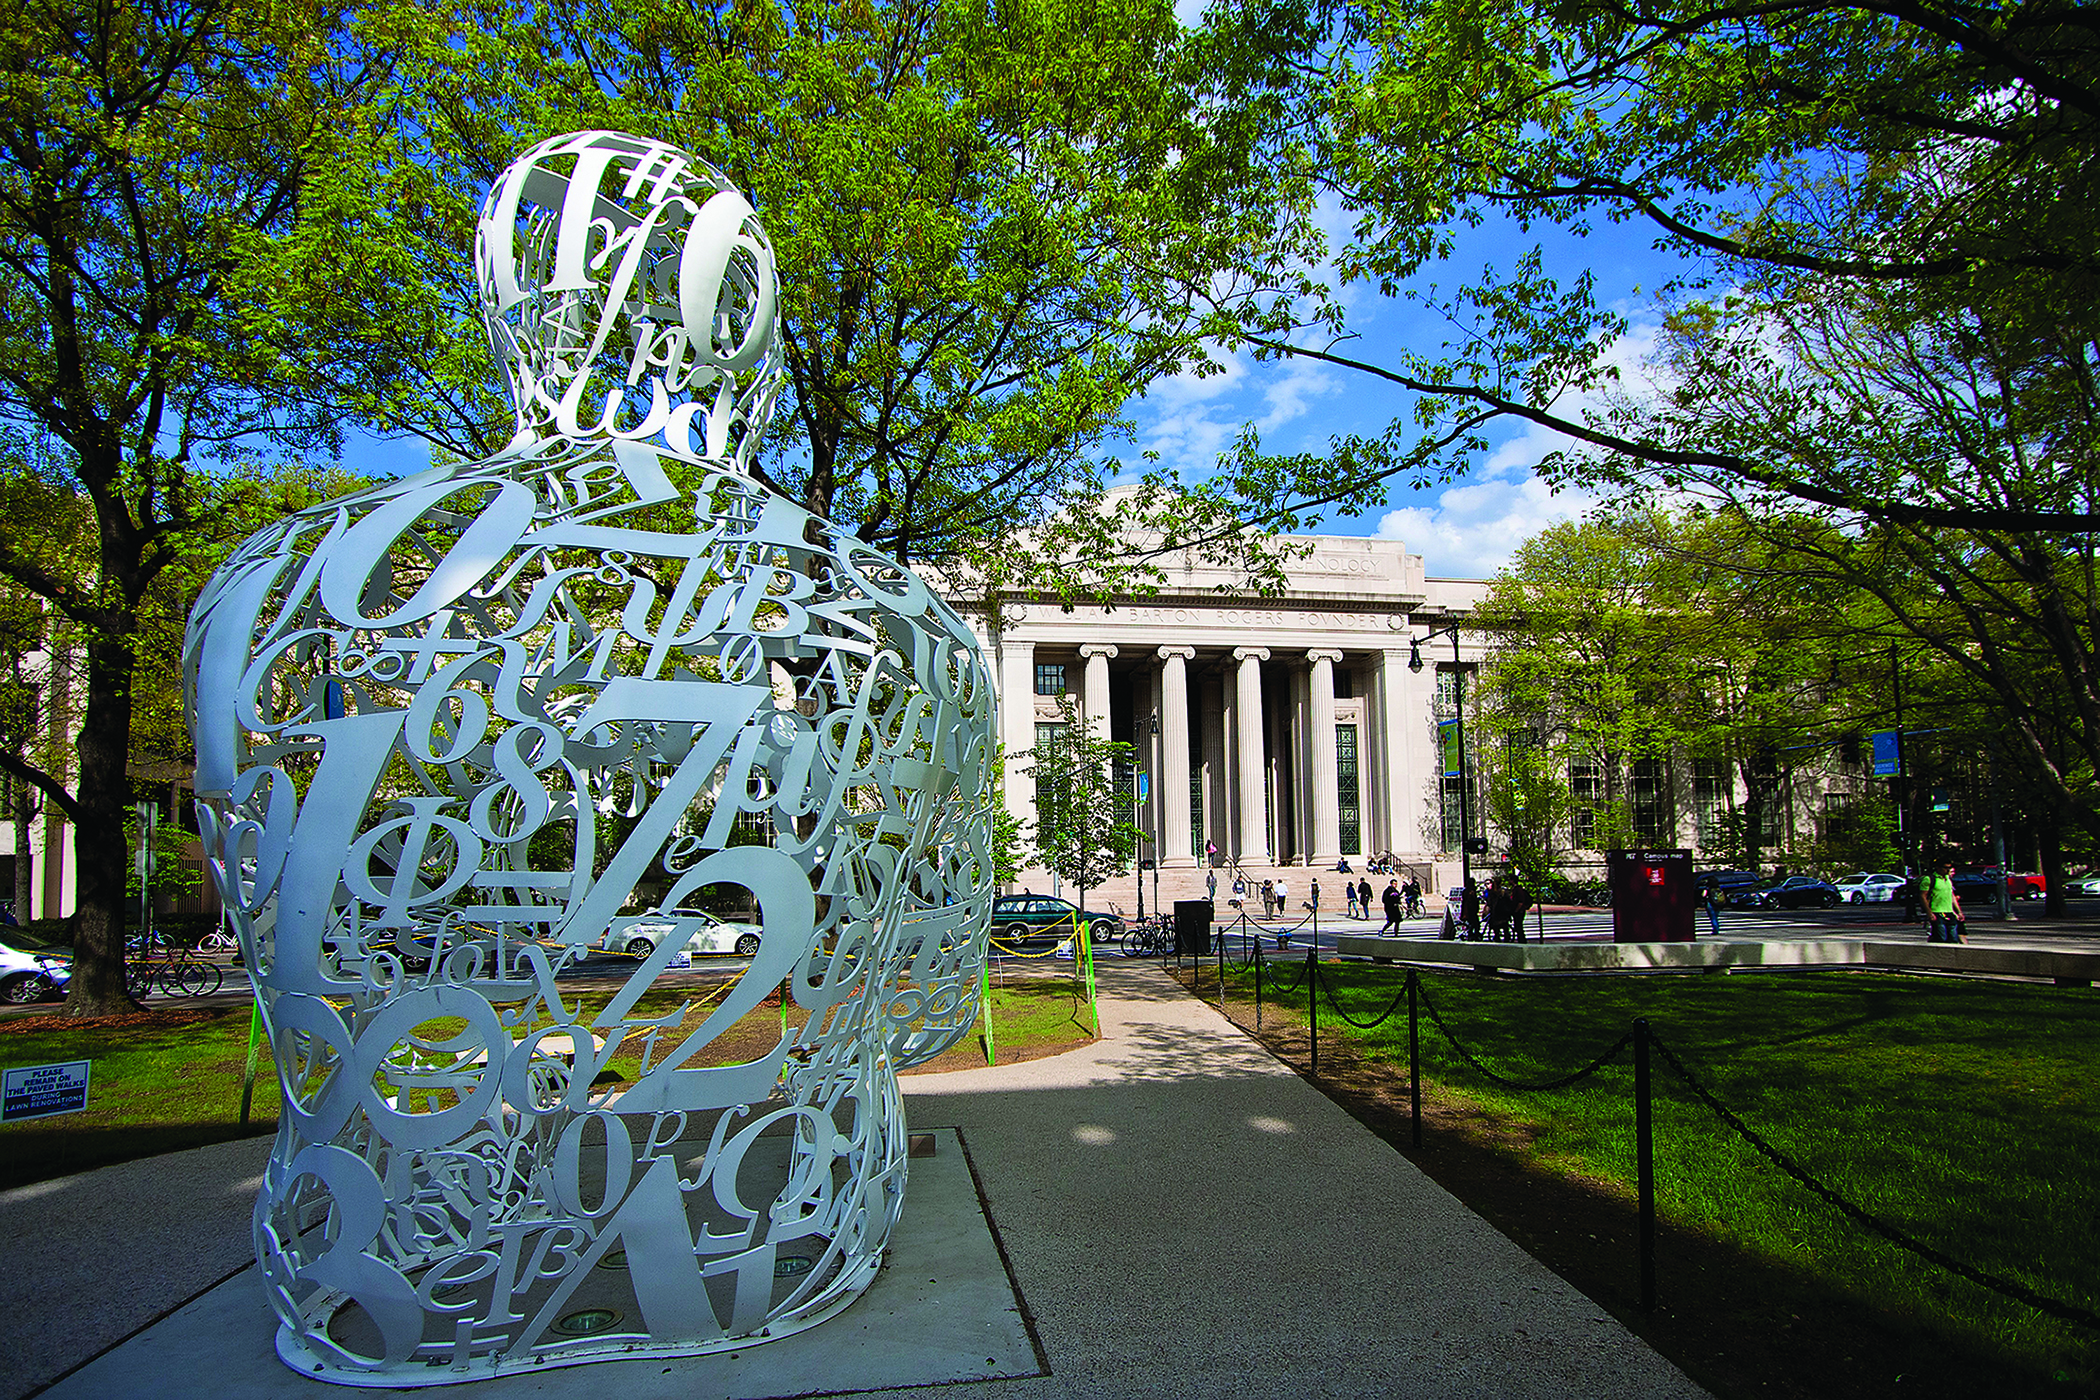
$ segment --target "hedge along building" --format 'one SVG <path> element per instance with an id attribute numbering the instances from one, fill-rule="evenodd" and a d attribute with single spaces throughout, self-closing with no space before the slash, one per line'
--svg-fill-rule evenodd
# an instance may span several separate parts
<path id="1" fill-rule="evenodd" d="M 1427 578 L 1423 559 L 1395 540 L 1301 535 L 1282 541 L 1303 553 L 1285 563 L 1285 588 L 1263 595 L 1241 573 L 1181 554 L 1163 561 L 1167 576 L 1156 594 L 1065 608 L 1053 599 L 1013 593 L 977 600 L 977 624 L 997 663 L 1007 808 L 1032 828 L 1036 787 L 1023 754 L 1055 736 L 1070 710 L 1097 735 L 1133 745 L 1145 795 L 1133 802 L 1146 860 L 1158 856 L 1162 900 L 1201 896 L 1207 851 L 1258 880 L 1292 867 L 1331 871 L 1345 857 L 1359 871 L 1368 858 L 1387 851 L 1444 885 L 1458 870 L 1458 781 L 1440 773 L 1437 720 L 1449 717 L 1456 679 L 1449 636 L 1420 646 L 1421 670 L 1409 668 L 1412 639 L 1460 623 L 1487 590 L 1483 582 Z M 1016 884 L 1043 892 L 1056 884 L 1030 853 Z M 1482 654 L 1481 640 L 1459 627 L 1457 664 L 1471 671 Z M 1322 903 L 1341 904 L 1339 881 L 1331 881 Z"/>

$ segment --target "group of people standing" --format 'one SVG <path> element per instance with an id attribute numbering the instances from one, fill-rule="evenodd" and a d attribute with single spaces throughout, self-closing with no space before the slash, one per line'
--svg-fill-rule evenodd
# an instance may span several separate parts
<path id="1" fill-rule="evenodd" d="M 1487 938 L 1494 941 L 1524 941 L 1523 919 L 1534 903 L 1530 893 L 1514 875 L 1498 875 L 1491 878 L 1484 893 L 1474 881 L 1468 880 L 1448 903 L 1438 937 L 1448 940 L 1479 941 L 1483 936 L 1483 921 Z"/>

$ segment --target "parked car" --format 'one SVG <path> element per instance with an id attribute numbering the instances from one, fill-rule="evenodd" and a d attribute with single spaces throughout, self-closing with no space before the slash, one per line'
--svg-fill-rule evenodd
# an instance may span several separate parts
<path id="1" fill-rule="evenodd" d="M 1899 899 L 1907 879 L 1899 874 L 1859 872 L 1836 880 L 1834 886 L 1844 901 L 1855 904 L 1889 902 Z"/>
<path id="2" fill-rule="evenodd" d="M 1122 937 L 1125 922 L 1116 914 L 1082 910 L 1069 901 L 1060 898 L 1025 894 L 999 898 L 994 904 L 992 918 L 992 935 L 1004 942 L 1015 945 L 1025 939 L 1059 938 L 1068 936 L 1077 926 L 1086 928 L 1093 942 L 1100 943 Z"/>
<path id="3" fill-rule="evenodd" d="M 2002 883 L 2007 899 L 2036 899 L 2042 897 L 2044 877 L 2005 872 L 2000 867 L 1957 867 L 1954 876 L 1955 889 L 1961 900 L 1995 904 L 1996 887 Z"/>
<path id="4" fill-rule="evenodd" d="M 685 952 L 696 955 L 727 954 L 748 957 L 758 952 L 763 928 L 753 923 L 726 921 L 707 911 L 695 908 L 679 908 L 669 913 L 638 916 L 624 923 L 617 921 L 607 932 L 605 949 L 645 959 L 668 939 L 683 937 Z"/>
<path id="5" fill-rule="evenodd" d="M 2064 893 L 2068 896 L 2090 897 L 2100 895 L 2100 872 L 2072 879 L 2064 885 Z"/>
<path id="6" fill-rule="evenodd" d="M 28 952 L 0 943 L 0 1004 L 25 1005 L 62 995 L 70 978 L 70 963 L 66 959 L 45 954 Z"/>
<path id="7" fill-rule="evenodd" d="M 1721 904 L 1734 903 L 1736 895 L 1756 888 L 1763 883 L 1763 878 L 1754 872 L 1736 869 L 1722 869 L 1694 873 L 1694 890 L 1702 900 L 1708 887 L 1717 889 Z"/>
<path id="8" fill-rule="evenodd" d="M 1840 902 L 1841 897 L 1836 887 L 1828 882 L 1810 876 L 1792 876 L 1731 896 L 1730 905 L 1752 908 L 1797 908 L 1807 906 L 1833 908 Z"/>

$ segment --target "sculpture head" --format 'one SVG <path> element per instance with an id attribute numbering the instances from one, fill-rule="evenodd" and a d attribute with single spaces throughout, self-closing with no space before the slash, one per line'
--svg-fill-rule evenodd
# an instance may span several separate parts
<path id="1" fill-rule="evenodd" d="M 777 286 L 772 248 L 751 204 L 710 164 L 665 143 L 607 131 L 582 131 L 541 141 L 508 166 L 484 201 L 476 236 L 477 283 L 492 348 L 512 390 L 520 438 L 603 436 L 658 441 L 679 455 L 728 460 L 742 471 L 766 425 L 784 377 L 777 346 Z"/>

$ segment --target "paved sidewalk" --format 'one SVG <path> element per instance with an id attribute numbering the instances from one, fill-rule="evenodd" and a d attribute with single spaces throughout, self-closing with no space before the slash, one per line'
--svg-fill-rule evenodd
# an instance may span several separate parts
<path id="1" fill-rule="evenodd" d="M 1049 1375 L 940 1387 L 942 1396 L 982 1395 L 1014 1400 L 1112 1396 L 1696 1397 L 1704 1393 L 1603 1311 L 1521 1251 L 1155 966 L 1114 960 L 1101 966 L 1105 1039 L 1079 1051 L 1026 1064 L 904 1079 L 914 1129 L 952 1126 L 964 1133 L 989 1211 L 1048 1363 Z M 246 1210 L 266 1141 L 186 1152 L 0 1194 L 0 1221 L 11 1263 L 0 1296 L 0 1396 L 24 1396 L 199 1292 L 247 1257 Z M 533 1377 L 532 1393 L 619 1394 L 623 1367 L 661 1363 L 616 1363 Z M 210 1376 L 170 1377 L 166 1394 L 212 1394 Z M 284 1372 L 284 1395 L 349 1396 Z"/>

